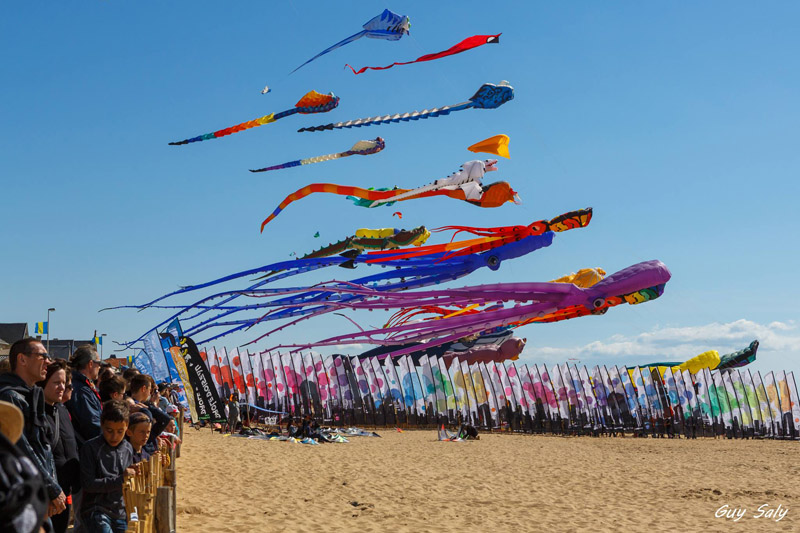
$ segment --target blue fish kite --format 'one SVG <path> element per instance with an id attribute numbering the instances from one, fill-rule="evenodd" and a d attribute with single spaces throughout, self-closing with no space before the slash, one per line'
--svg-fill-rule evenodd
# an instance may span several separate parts
<path id="1" fill-rule="evenodd" d="M 381 14 L 373 18 L 363 25 L 364 30 L 348 37 L 326 49 L 310 59 L 295 69 L 293 73 L 314 60 L 338 48 L 363 37 L 393 41 L 397 41 L 404 35 L 409 33 L 410 22 L 408 16 L 400 15 L 386 9 Z"/>

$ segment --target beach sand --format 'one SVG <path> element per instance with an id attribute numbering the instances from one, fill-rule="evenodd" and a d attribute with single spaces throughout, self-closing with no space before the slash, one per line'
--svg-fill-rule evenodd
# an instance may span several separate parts
<path id="1" fill-rule="evenodd" d="M 178 465 L 178 532 L 322 531 L 397 532 L 428 531 L 566 531 L 726 531 L 732 528 L 755 531 L 800 531 L 800 443 L 777 441 L 636 439 L 482 434 L 480 441 L 460 443 L 437 442 L 435 431 L 378 430 L 382 438 L 351 437 L 350 443 L 314 446 L 228 437 L 188 428 Z M 737 524 L 714 515 L 724 505 L 748 509 Z M 753 517 L 765 503 L 774 511 L 779 504 L 788 511 L 782 521 Z"/>

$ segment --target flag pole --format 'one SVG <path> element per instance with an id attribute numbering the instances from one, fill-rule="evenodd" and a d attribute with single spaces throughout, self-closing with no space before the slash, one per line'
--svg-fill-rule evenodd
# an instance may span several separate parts
<path id="1" fill-rule="evenodd" d="M 49 335 L 50 327 L 50 312 L 55 312 L 56 308 L 48 308 L 47 313 L 47 338 L 46 342 L 47 342 L 46 350 L 50 355 L 49 341 L 50 333 Z"/>

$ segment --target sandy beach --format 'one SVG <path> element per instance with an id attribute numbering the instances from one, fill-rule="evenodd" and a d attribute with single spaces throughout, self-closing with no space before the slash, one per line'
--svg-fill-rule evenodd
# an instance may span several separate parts
<path id="1" fill-rule="evenodd" d="M 512 435 L 481 435 L 480 441 L 460 443 L 437 442 L 435 431 L 379 431 L 383 438 L 352 438 L 350 443 L 314 446 L 234 438 L 188 429 L 178 466 L 178 530 L 183 532 L 310 531 L 531 531 L 546 528 L 552 531 L 726 531 L 735 526 L 755 531 L 795 531 L 800 529 L 800 471 L 797 442 L 758 441 L 633 439 Z M 714 515 L 725 504 L 732 511 L 746 509 L 737 523 Z M 778 507 L 785 517 L 776 522 Z"/>

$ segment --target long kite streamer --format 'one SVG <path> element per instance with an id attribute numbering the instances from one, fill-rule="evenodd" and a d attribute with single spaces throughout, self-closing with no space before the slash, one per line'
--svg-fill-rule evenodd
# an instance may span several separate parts
<path id="1" fill-rule="evenodd" d="M 280 327 L 277 331 L 304 319 L 337 310 L 333 303 L 357 301 L 363 298 L 357 295 L 337 295 L 318 290 L 315 286 L 291 289 L 262 289 L 264 285 L 293 276 L 323 268 L 338 266 L 352 268 L 360 264 L 368 264 L 373 255 L 360 253 L 360 249 L 375 249 L 377 244 L 386 248 L 421 244 L 427 236 L 427 230 L 421 227 L 410 231 L 384 230 L 360 230 L 355 237 L 314 252 L 307 258 L 279 262 L 225 276 L 213 281 L 183 288 L 141 305 L 122 307 L 138 308 L 163 308 L 177 310 L 174 314 L 155 327 L 160 327 L 178 317 L 187 323 L 187 333 L 194 334 L 213 328 L 226 328 L 206 341 L 257 325 L 260 321 L 300 317 L 295 321 Z M 429 286 L 461 278 L 481 268 L 499 269 L 502 263 L 550 245 L 555 237 L 555 232 L 547 231 L 542 234 L 529 236 L 482 252 L 451 258 L 441 263 L 442 254 L 434 254 L 424 257 L 381 262 L 384 271 L 352 280 L 348 283 L 372 287 L 380 291 L 401 291 Z M 248 287 L 214 293 L 188 305 L 155 305 L 163 300 L 182 294 L 208 288 L 245 277 L 270 275 Z M 254 317 L 238 320 L 222 320 L 230 315 L 259 309 L 274 309 L 266 319 L 260 314 Z M 232 305 L 233 300 L 244 296 L 259 296 L 258 304 Z M 209 318 L 189 325 L 190 321 L 210 312 L 215 314 Z M 340 256 L 323 257 L 335 253 Z M 379 242 L 368 241 L 375 237 Z"/>
<path id="2" fill-rule="evenodd" d="M 363 37 L 393 41 L 397 41 L 404 35 L 409 34 L 410 21 L 408 17 L 403 15 L 399 15 L 387 9 L 385 9 L 381 14 L 371 19 L 363 25 L 363 31 L 356 33 L 333 45 L 319 53 L 295 69 L 292 73 L 318 58 L 340 47 L 350 43 Z"/>
<path id="3" fill-rule="evenodd" d="M 499 207 L 508 202 L 520 203 L 519 196 L 507 182 L 497 182 L 484 186 L 481 181 L 486 171 L 495 170 L 496 161 L 472 161 L 464 164 L 461 170 L 446 178 L 416 189 L 377 190 L 323 183 L 311 184 L 296 191 L 285 198 L 273 212 L 262 222 L 261 231 L 290 204 L 314 193 L 327 193 L 347 196 L 355 200 L 357 205 L 368 207 L 376 207 L 380 205 L 391 205 L 395 202 L 427 197 L 444 196 L 465 201 L 477 206 L 487 208 Z"/>
<path id="4" fill-rule="evenodd" d="M 361 74 L 368 70 L 383 70 L 391 68 L 395 66 L 412 64 L 414 63 L 430 61 L 453 55 L 470 50 L 485 44 L 499 43 L 499 38 L 501 34 L 495 35 L 478 35 L 466 38 L 466 39 L 446 50 L 441 52 L 424 55 L 412 61 L 402 62 L 396 62 L 384 67 L 373 67 L 369 66 L 363 67 L 357 70 L 348 64 L 345 66 L 350 68 L 356 75 Z"/>
<path id="5" fill-rule="evenodd" d="M 511 302 L 513 306 L 472 314 L 463 314 L 435 320 L 406 324 L 393 327 L 359 331 L 355 333 L 336 336 L 310 343 L 280 345 L 274 348 L 307 349 L 322 346 L 333 346 L 356 342 L 383 345 L 406 343 L 423 343 L 413 347 L 394 351 L 384 356 L 398 356 L 459 339 L 471 335 L 478 334 L 522 323 L 568 308 L 580 307 L 596 311 L 623 303 L 637 304 L 659 298 L 672 275 L 662 262 L 654 260 L 640 263 L 619 271 L 589 288 L 581 288 L 569 283 L 504 283 L 431 291 L 401 292 L 386 292 L 360 287 L 335 287 L 318 289 L 334 294 L 362 296 L 363 300 L 352 303 L 335 303 L 339 308 L 378 310 L 397 309 L 428 305 L 484 305 L 496 302 Z"/>
<path id="6" fill-rule="evenodd" d="M 450 106 L 446 106 L 417 112 L 371 117 L 299 129 L 298 132 L 311 132 L 347 128 L 360 127 L 417 120 L 449 115 L 451 112 L 469 109 L 495 109 L 514 98 L 514 91 L 512 86 L 504 81 L 497 85 L 488 83 L 483 85 L 468 101 Z"/>
<path id="7" fill-rule="evenodd" d="M 332 93 L 326 94 L 322 94 L 312 90 L 306 94 L 296 103 L 294 108 L 278 113 L 272 113 L 259 118 L 213 132 L 176 142 L 170 142 L 169 145 L 182 145 L 221 137 L 256 127 L 274 122 L 280 119 L 297 113 L 304 114 L 309 114 L 327 112 L 337 107 L 340 99 Z"/>
<path id="8" fill-rule="evenodd" d="M 331 154 L 293 161 L 273 166 L 253 170 L 252 168 L 249 172 L 263 172 L 283 169 L 310 164 L 328 161 L 356 155 L 369 155 L 377 153 L 381 151 L 385 148 L 385 142 L 380 136 L 373 140 L 363 140 L 358 142 L 348 151 Z"/>

